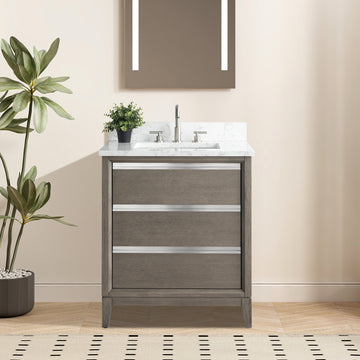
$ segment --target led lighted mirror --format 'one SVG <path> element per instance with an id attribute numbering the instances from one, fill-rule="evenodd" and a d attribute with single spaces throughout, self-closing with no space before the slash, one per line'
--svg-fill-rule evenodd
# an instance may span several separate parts
<path id="1" fill-rule="evenodd" d="M 235 0 L 125 0 L 125 85 L 129 88 L 196 88 L 200 89 L 213 88 L 235 88 Z"/>

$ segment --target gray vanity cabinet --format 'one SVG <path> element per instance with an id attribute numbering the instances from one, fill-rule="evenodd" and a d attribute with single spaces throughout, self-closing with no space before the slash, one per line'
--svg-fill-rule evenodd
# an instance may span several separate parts
<path id="1" fill-rule="evenodd" d="M 102 288 L 103 310 L 103 326 L 107 327 L 110 321 L 112 305 L 171 305 L 216 306 L 242 306 L 246 326 L 251 328 L 251 228 L 251 157 L 184 157 L 158 158 L 150 157 L 103 157 L 103 283 Z"/>

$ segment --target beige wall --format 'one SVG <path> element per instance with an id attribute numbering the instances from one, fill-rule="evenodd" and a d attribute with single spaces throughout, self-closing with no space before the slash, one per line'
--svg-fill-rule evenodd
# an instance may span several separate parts
<path id="1" fill-rule="evenodd" d="M 31 135 L 29 165 L 38 164 L 40 176 L 53 182 L 53 198 L 46 211 L 52 214 L 65 214 L 68 220 L 80 225 L 75 230 L 54 223 L 30 224 L 26 230 L 17 266 L 35 270 L 38 283 L 38 300 L 99 300 L 101 237 L 101 197 L 100 162 L 96 153 L 104 140 L 102 133 L 103 114 L 113 102 L 134 100 L 143 107 L 146 121 L 172 121 L 175 102 L 181 105 L 182 121 L 244 121 L 248 123 L 249 141 L 256 151 L 253 166 L 253 272 L 255 300 L 348 300 L 360 297 L 360 189 L 359 141 L 360 79 L 360 2 L 356 0 L 237 0 L 237 86 L 235 90 L 187 91 L 129 91 L 123 88 L 121 79 L 122 57 L 122 0 L 7 0 L 2 3 L 0 33 L 5 39 L 14 34 L 27 44 L 45 48 L 58 35 L 61 39 L 60 51 L 48 74 L 72 76 L 67 85 L 73 89 L 74 95 L 54 95 L 59 102 L 77 118 L 74 122 L 61 119 L 52 114 L 45 135 Z M 8 160 L 13 176 L 17 174 L 22 142 L 21 136 L 1 132 L 0 149 Z M 0 60 L 0 75 L 11 76 L 5 61 Z"/>

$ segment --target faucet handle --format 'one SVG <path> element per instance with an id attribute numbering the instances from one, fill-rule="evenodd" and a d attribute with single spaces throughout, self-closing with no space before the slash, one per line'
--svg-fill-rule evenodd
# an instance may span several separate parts
<path id="1" fill-rule="evenodd" d="M 193 131 L 194 135 L 194 139 L 193 141 L 194 143 L 198 143 L 201 142 L 201 139 L 199 135 L 202 134 L 207 134 L 207 131 Z"/>
<path id="2" fill-rule="evenodd" d="M 149 134 L 157 134 L 156 139 L 155 137 L 155 142 L 160 143 L 164 142 L 162 134 L 163 134 L 163 131 L 149 131 Z"/>

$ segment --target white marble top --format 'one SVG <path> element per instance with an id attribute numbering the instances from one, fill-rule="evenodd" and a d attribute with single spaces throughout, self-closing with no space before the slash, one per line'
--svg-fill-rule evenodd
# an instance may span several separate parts
<path id="1" fill-rule="evenodd" d="M 101 148 L 99 152 L 99 156 L 108 156 L 171 157 L 219 156 L 230 157 L 254 156 L 255 152 L 247 142 L 247 130 L 246 123 L 232 122 L 208 122 L 204 123 L 184 122 L 181 125 L 181 135 L 182 143 L 176 145 L 172 142 L 174 124 L 165 122 L 150 122 L 139 128 L 133 130 L 131 143 L 118 143 L 115 132 L 109 135 L 110 141 Z M 202 142 L 198 144 L 192 143 L 194 130 L 203 130 L 207 131 L 207 135 L 201 135 Z M 163 131 L 164 143 L 154 143 L 155 135 L 149 134 L 149 131 Z"/>

